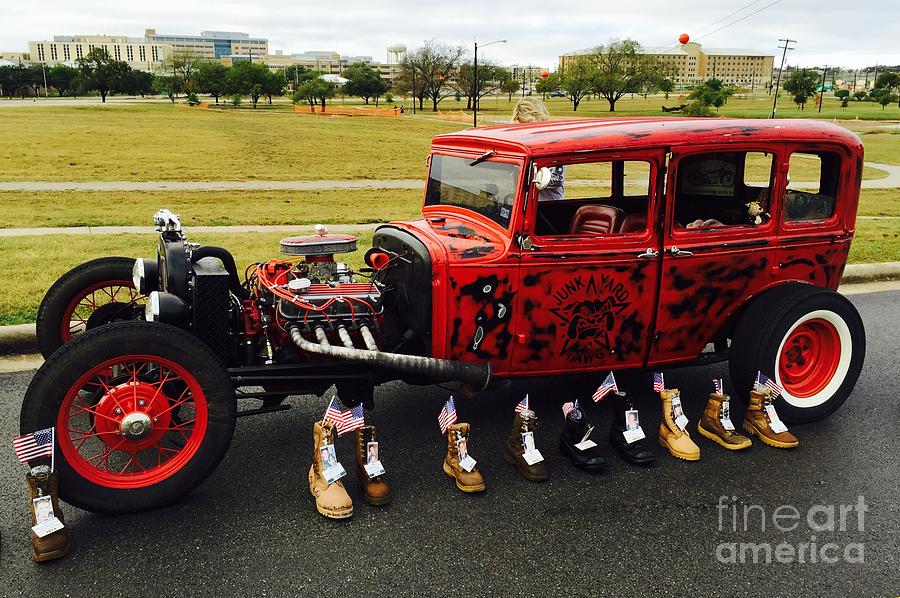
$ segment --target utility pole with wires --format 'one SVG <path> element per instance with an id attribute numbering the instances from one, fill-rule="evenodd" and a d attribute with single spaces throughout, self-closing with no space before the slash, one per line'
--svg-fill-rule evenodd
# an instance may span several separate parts
<path id="1" fill-rule="evenodd" d="M 824 100 L 824 93 L 825 87 L 826 77 L 828 70 L 828 65 L 823 66 L 822 80 L 820 90 L 819 100 L 818 107 L 818 113 L 821 113 L 822 109 L 822 105 Z"/>
<path id="2" fill-rule="evenodd" d="M 797 40 L 779 38 L 779 41 L 785 44 L 778 49 L 783 49 L 783 54 L 776 82 L 774 96 L 771 118 L 775 119 L 776 115 L 778 94 L 780 85 L 780 81 L 784 67 L 787 51 L 795 49 L 794 47 L 790 47 L 791 42 L 796 44 Z"/>

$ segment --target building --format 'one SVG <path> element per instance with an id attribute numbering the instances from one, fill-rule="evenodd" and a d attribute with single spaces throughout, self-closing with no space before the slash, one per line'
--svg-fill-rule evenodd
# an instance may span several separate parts
<path id="1" fill-rule="evenodd" d="M 144 38 L 103 35 L 86 35 L 54 36 L 53 40 L 33 41 L 28 43 L 31 61 L 50 64 L 72 63 L 85 56 L 95 47 L 104 48 L 113 59 L 127 62 L 132 69 L 150 71 L 157 70 L 172 53 L 178 51 L 190 51 L 203 58 L 216 59 L 231 55 L 243 55 L 258 56 L 268 54 L 268 40 L 261 38 L 251 38 L 247 33 L 216 31 L 204 31 L 197 35 L 181 35 L 157 34 L 155 29 L 146 29 Z"/>
<path id="2" fill-rule="evenodd" d="M 283 70 L 289 66 L 297 65 L 312 70 L 320 71 L 324 74 L 341 75 L 346 68 L 355 63 L 362 62 L 367 64 L 379 72 L 382 77 L 390 83 L 401 74 L 401 63 L 383 63 L 374 61 L 372 56 L 354 56 L 342 55 L 334 51 L 310 51 L 299 53 L 285 54 L 278 50 L 273 54 L 233 54 L 220 57 L 221 61 L 226 65 L 230 65 L 236 62 L 250 60 L 262 62 L 272 70 Z M 398 44 L 388 48 L 388 58 L 398 58 Z M 401 53 L 405 55 L 405 50 Z"/>
<path id="3" fill-rule="evenodd" d="M 721 80 L 724 84 L 750 88 L 765 87 L 772 79 L 774 56 L 756 50 L 733 48 L 702 48 L 700 44 L 693 42 L 688 42 L 672 48 L 651 51 L 644 54 L 671 66 L 673 73 L 673 81 L 676 85 L 689 86 L 714 78 Z M 580 56 L 593 53 L 593 48 L 565 54 L 559 57 L 559 66 L 562 70 L 573 60 Z"/>

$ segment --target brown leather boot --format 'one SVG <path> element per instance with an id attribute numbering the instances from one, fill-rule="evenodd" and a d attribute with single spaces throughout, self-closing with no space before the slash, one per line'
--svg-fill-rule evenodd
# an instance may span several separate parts
<path id="1" fill-rule="evenodd" d="M 534 430 L 537 425 L 537 416 L 533 411 L 528 409 L 515 413 L 513 425 L 505 446 L 504 457 L 507 462 L 516 466 L 521 476 L 530 481 L 537 482 L 546 481 L 549 477 L 546 466 L 543 460 L 529 465 L 523 456 L 526 450 L 523 444 L 523 434 L 531 431 L 533 439 Z"/>
<path id="2" fill-rule="evenodd" d="M 767 406 L 771 405 L 774 398 L 774 392 L 766 387 L 765 389 L 755 389 L 750 392 L 750 402 L 743 421 L 743 428 L 750 435 L 756 435 L 764 444 L 778 448 L 793 448 L 799 445 L 798 439 L 785 429 L 780 432 L 775 432 L 772 428 L 772 423 L 766 410 Z"/>
<path id="3" fill-rule="evenodd" d="M 50 496 L 54 516 L 65 524 L 64 516 L 58 502 L 56 473 L 51 473 L 49 466 L 39 466 L 32 469 L 26 476 L 31 501 L 41 496 Z M 36 562 L 48 561 L 64 557 L 69 551 L 68 529 L 64 527 L 42 538 L 37 536 L 34 531 L 30 531 L 33 550 L 32 559 Z M 37 521 L 33 502 L 30 502 L 31 526 L 36 525 Z"/>
<path id="4" fill-rule="evenodd" d="M 460 457 L 457 444 L 463 438 L 468 451 L 469 423 L 457 423 L 448 427 L 447 431 L 448 443 L 448 450 L 443 465 L 443 471 L 449 476 L 454 478 L 457 486 L 461 491 L 469 493 L 482 492 L 485 488 L 485 482 L 480 473 L 474 468 L 470 471 L 466 471 L 460 464 Z"/>
<path id="5" fill-rule="evenodd" d="M 375 443 L 372 456 L 373 461 L 380 461 L 380 450 L 376 437 L 376 430 L 374 426 L 365 426 L 356 431 L 356 465 L 357 475 L 363 489 L 365 501 L 369 504 L 378 506 L 388 504 L 391 499 L 388 485 L 383 475 L 379 475 L 370 478 L 365 466 L 369 462 L 370 443 Z"/>
<path id="6" fill-rule="evenodd" d="M 690 461 L 696 461 L 700 459 L 700 449 L 691 438 L 686 429 L 682 430 L 676 425 L 673 413 L 672 399 L 680 396 L 680 391 L 676 389 L 666 389 L 659 392 L 663 403 L 663 419 L 659 428 L 659 443 L 669 451 L 675 457 Z"/>
<path id="7" fill-rule="evenodd" d="M 322 450 L 328 445 L 333 445 L 335 438 L 334 424 L 328 421 L 324 422 L 316 421 L 313 428 L 313 461 L 308 473 L 310 492 L 315 497 L 316 507 L 319 513 L 328 518 L 339 519 L 351 517 L 353 512 L 352 501 L 340 479 L 329 484 L 323 474 L 325 467 L 323 463 Z"/>
<path id="8" fill-rule="evenodd" d="M 713 441 L 730 450 L 739 450 L 749 448 L 752 444 L 750 439 L 735 432 L 733 423 L 730 430 L 726 428 L 722 420 L 726 415 L 723 410 L 723 404 L 730 404 L 729 396 L 713 392 L 709 395 L 709 399 L 697 428 L 699 434 Z M 730 407 L 727 415 L 730 424 Z"/>

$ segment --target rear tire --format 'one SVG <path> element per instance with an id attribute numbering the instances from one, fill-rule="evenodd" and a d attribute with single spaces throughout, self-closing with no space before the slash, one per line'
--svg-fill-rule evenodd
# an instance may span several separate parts
<path id="1" fill-rule="evenodd" d="M 823 419 L 839 408 L 851 393 L 862 369 L 865 355 L 865 330 L 858 312 L 851 302 L 835 291 L 805 285 L 791 284 L 768 291 L 756 299 L 741 318 L 735 331 L 729 361 L 732 382 L 739 395 L 746 399 L 758 371 L 775 380 L 785 390 L 775 403 L 781 418 L 790 423 L 804 423 Z"/>
<path id="2" fill-rule="evenodd" d="M 44 357 L 49 357 L 55 350 L 82 333 L 73 329 L 70 322 L 85 319 L 84 327 L 88 330 L 113 321 L 130 319 L 133 312 L 130 303 L 140 302 L 143 296 L 136 293 L 132 280 L 132 269 L 136 260 L 122 257 L 105 257 L 86 262 L 67 272 L 52 285 L 41 302 L 36 319 L 36 331 L 38 347 Z M 97 311 L 96 306 L 92 307 L 90 297 L 92 292 L 97 293 L 100 308 L 105 310 L 101 318 L 91 320 L 90 315 Z M 107 306 L 115 305 L 122 306 L 119 310 Z M 108 294 L 101 289 L 109 289 Z"/>
<path id="3" fill-rule="evenodd" d="M 23 434 L 56 426 L 56 463 L 61 498 L 78 507 L 94 512 L 119 513 L 142 511 L 169 505 L 194 489 L 212 473 L 230 445 L 236 416 L 234 389 L 225 368 L 206 345 L 188 333 L 163 323 L 119 322 L 85 333 L 56 351 L 36 373 L 25 395 L 19 425 Z"/>

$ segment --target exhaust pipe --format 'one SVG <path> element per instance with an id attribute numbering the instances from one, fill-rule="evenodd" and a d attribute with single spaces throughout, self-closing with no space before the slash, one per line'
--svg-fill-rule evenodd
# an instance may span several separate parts
<path id="1" fill-rule="evenodd" d="M 303 337 L 297 325 L 291 325 L 288 329 L 293 342 L 300 350 L 333 358 L 366 363 L 392 370 L 429 377 L 438 380 L 449 380 L 460 381 L 483 389 L 487 387 L 491 377 L 490 363 L 480 364 L 438 359 L 427 357 L 383 352 L 375 350 L 367 350 L 331 345 L 327 340 L 324 329 L 320 326 L 316 327 L 315 334 L 319 342 L 312 342 Z"/>

